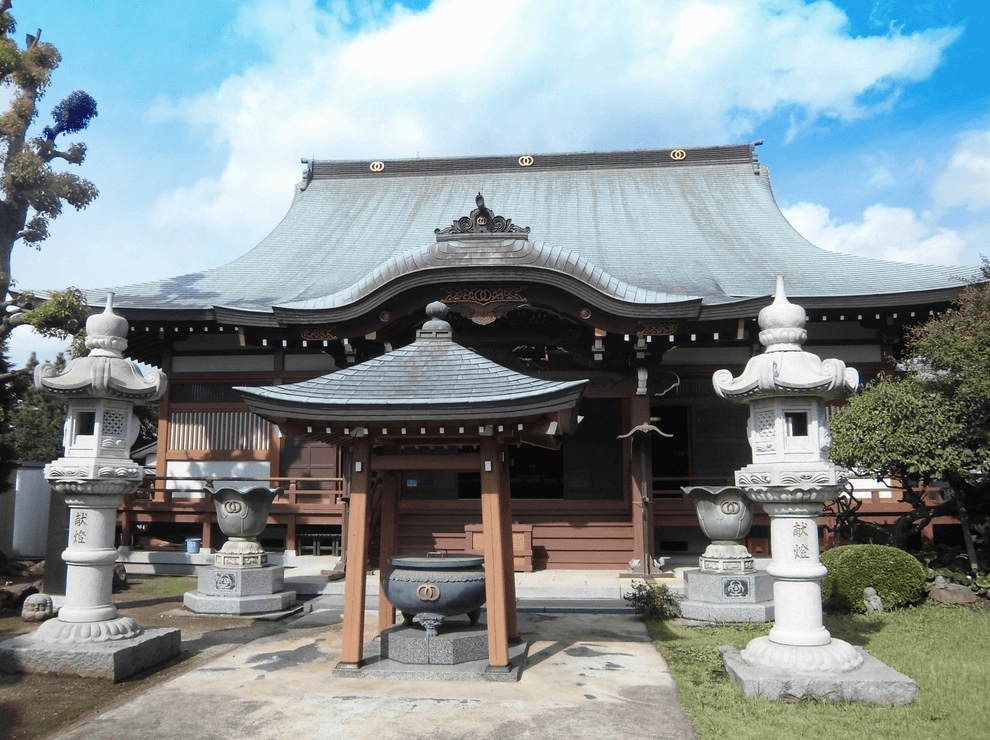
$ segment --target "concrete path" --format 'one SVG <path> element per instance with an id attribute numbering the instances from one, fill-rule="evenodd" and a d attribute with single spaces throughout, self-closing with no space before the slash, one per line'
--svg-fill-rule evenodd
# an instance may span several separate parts
<path id="1" fill-rule="evenodd" d="M 198 668 L 52 737 L 62 740 L 132 740 L 136 737 L 168 737 L 172 740 L 331 740 L 336 738 L 380 740 L 508 740 L 558 738 L 576 740 L 609 738 L 686 740 L 697 737 L 681 703 L 666 662 L 657 651 L 640 619 L 630 614 L 520 613 L 520 636 L 529 643 L 528 657 L 518 683 L 392 680 L 332 677 L 331 670 L 341 650 L 340 611 L 323 609 L 286 621 L 286 632 L 250 642 Z M 368 614 L 366 639 L 376 638 L 374 614 Z"/>

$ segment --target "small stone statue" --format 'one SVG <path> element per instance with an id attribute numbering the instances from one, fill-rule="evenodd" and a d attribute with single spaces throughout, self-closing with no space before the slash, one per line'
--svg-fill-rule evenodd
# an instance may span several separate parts
<path id="1" fill-rule="evenodd" d="M 23 603 L 21 616 L 25 621 L 34 622 L 42 622 L 52 617 L 54 612 L 52 599 L 47 595 L 39 593 L 35 593 L 27 597 Z"/>
<path id="2" fill-rule="evenodd" d="M 948 579 L 941 575 L 936 575 L 934 587 L 929 591 L 929 598 L 942 603 L 959 604 L 968 604 L 977 602 L 977 596 L 973 593 L 971 589 L 961 585 L 949 582 Z"/>
<path id="3" fill-rule="evenodd" d="M 866 587 L 864 590 L 864 599 L 867 611 L 870 614 L 878 614 L 884 612 L 884 606 L 881 598 L 874 587 Z"/>

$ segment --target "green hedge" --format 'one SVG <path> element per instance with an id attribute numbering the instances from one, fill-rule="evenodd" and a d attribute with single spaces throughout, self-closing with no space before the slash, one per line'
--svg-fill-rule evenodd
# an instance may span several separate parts
<path id="1" fill-rule="evenodd" d="M 864 544 L 840 546 L 823 552 L 821 559 L 829 572 L 822 582 L 822 593 L 823 603 L 827 611 L 844 611 L 865 612 L 864 590 L 867 586 L 875 588 L 887 609 L 917 602 L 925 592 L 926 578 L 926 569 L 915 557 L 897 548 L 883 545 Z"/>

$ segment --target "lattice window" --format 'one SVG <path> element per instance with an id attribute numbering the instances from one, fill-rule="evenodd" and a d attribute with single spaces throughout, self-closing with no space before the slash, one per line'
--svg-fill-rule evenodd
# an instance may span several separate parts
<path id="1" fill-rule="evenodd" d="M 243 412 L 177 412 L 170 415 L 168 446 L 169 450 L 269 450 L 270 423 L 249 412 Z"/>
<path id="2" fill-rule="evenodd" d="M 757 433 L 760 439 L 773 439 L 775 430 L 775 414 L 771 411 L 757 412 L 756 419 Z"/>
<path id="3" fill-rule="evenodd" d="M 123 436 L 126 425 L 126 418 L 124 414 L 117 412 L 105 411 L 102 420 L 102 433 L 107 436 Z"/>

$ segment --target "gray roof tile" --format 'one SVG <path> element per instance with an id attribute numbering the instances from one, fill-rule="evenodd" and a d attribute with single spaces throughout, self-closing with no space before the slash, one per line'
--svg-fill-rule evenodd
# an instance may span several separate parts
<path id="1" fill-rule="evenodd" d="M 314 178 L 297 191 L 287 216 L 262 242 L 239 259 L 215 269 L 142 284 L 114 288 L 118 307 L 161 310 L 206 309 L 217 306 L 267 313 L 279 306 L 302 311 L 345 307 L 405 274 L 463 265 L 514 269 L 536 279 L 552 275 L 584 282 L 593 292 L 630 304 L 659 305 L 703 299 L 710 305 L 770 295 L 776 274 L 783 274 L 789 295 L 796 298 L 906 293 L 959 287 L 957 276 L 973 277 L 977 269 L 904 264 L 824 251 L 805 241 L 782 216 L 774 200 L 767 168 L 751 160 L 748 146 L 688 150 L 685 160 L 672 163 L 668 150 L 534 156 L 536 164 L 523 168 L 511 157 L 392 161 L 378 177 L 361 162 L 313 162 Z M 472 211 L 476 193 L 482 192 L 489 208 L 520 226 L 531 226 L 530 238 L 493 247 L 465 241 L 437 242 L 433 231 Z M 105 291 L 91 291 L 92 300 L 102 299 Z"/>

